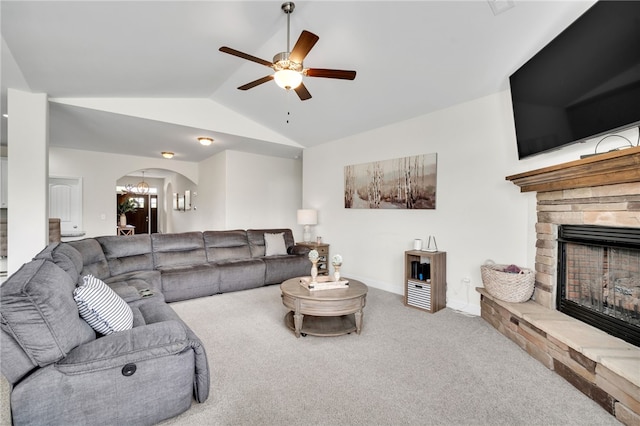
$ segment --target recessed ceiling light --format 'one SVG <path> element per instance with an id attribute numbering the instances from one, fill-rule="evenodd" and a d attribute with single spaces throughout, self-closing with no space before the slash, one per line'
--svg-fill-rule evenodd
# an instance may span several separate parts
<path id="1" fill-rule="evenodd" d="M 174 154 L 173 152 L 165 151 L 164 151 L 161 153 L 164 158 L 169 159 L 173 158 Z"/>
<path id="2" fill-rule="evenodd" d="M 5 113 L 1 115 L 5 118 L 8 118 L 8 114 L 6 113 Z"/>
<path id="3" fill-rule="evenodd" d="M 204 146 L 208 146 L 212 144 L 214 140 L 212 138 L 208 137 L 197 137 L 198 141 Z"/>

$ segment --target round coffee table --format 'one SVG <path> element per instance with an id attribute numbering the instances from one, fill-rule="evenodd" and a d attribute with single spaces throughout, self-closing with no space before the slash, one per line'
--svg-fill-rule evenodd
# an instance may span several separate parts
<path id="1" fill-rule="evenodd" d="M 296 337 L 309 335 L 322 336 L 336 336 L 350 333 L 354 331 L 359 335 L 361 331 L 363 320 L 363 309 L 366 303 L 366 296 L 368 289 L 366 285 L 356 280 L 345 278 L 350 282 L 347 288 L 311 291 L 300 284 L 300 278 L 293 278 L 281 283 L 282 298 L 283 304 L 291 310 L 285 317 L 285 324 L 294 331 Z"/>

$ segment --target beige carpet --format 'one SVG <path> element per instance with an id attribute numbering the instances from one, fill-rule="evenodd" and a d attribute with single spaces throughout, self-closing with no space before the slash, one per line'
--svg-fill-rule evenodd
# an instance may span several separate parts
<path id="1" fill-rule="evenodd" d="M 612 425 L 620 423 L 563 379 L 542 365 L 478 317 L 469 317 L 447 309 L 432 315 L 403 306 L 401 296 L 375 289 L 369 291 L 362 333 L 335 337 L 305 337 L 297 339 L 284 324 L 285 309 L 281 302 L 279 286 L 263 288 L 176 303 L 171 305 L 202 339 L 207 350 L 211 371 L 211 396 L 204 404 L 194 403 L 191 409 L 176 418 L 165 421 L 163 425 L 549 425 Z"/>
<path id="2" fill-rule="evenodd" d="M 362 333 L 328 338 L 310 336 L 296 339 L 283 320 L 286 310 L 282 304 L 278 285 L 176 303 L 171 305 L 201 338 L 207 350 L 211 373 L 211 395 L 204 404 L 194 403 L 191 409 L 179 416 L 165 421 L 164 425 L 489 425 L 620 425 L 613 417 L 553 372 L 547 369 L 478 317 L 468 317 L 447 309 L 432 315 L 403 306 L 401 296 L 374 289 L 369 292 Z M 0 383 L 1 425 L 8 425 L 8 386 L 3 378 Z"/>

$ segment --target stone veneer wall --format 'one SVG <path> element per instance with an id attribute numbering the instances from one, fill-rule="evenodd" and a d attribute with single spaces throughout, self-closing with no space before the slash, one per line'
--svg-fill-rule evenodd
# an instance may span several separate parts
<path id="1" fill-rule="evenodd" d="M 613 226 L 640 228 L 640 182 L 545 192 L 537 192 L 536 255 L 535 262 L 536 278 L 534 300 L 541 305 L 551 309 L 556 309 L 557 273 L 557 233 L 558 225 L 570 224 L 575 225 L 590 225 Z"/>

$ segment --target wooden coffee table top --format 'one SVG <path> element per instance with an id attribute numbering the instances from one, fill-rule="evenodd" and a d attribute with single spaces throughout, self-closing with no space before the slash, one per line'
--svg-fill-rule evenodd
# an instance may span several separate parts
<path id="1" fill-rule="evenodd" d="M 325 301 L 342 300 L 361 297 L 367 293 L 368 287 L 360 281 L 348 278 L 343 278 L 349 281 L 349 286 L 346 288 L 323 290 L 319 290 L 311 291 L 300 285 L 300 277 L 287 280 L 282 283 L 281 288 L 282 293 L 297 298 L 301 299 Z"/>

